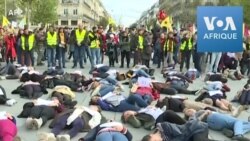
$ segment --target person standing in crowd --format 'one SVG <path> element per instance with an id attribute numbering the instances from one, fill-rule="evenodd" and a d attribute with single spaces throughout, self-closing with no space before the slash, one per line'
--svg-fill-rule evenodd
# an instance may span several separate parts
<path id="1" fill-rule="evenodd" d="M 143 41 L 143 46 L 141 54 L 142 60 L 142 64 L 148 66 L 146 67 L 150 68 L 150 62 L 152 50 L 152 35 L 151 33 L 147 33 L 146 32 L 145 37 Z"/>
<path id="2" fill-rule="evenodd" d="M 5 35 L 4 30 L 1 26 L 0 28 L 0 43 L 1 57 L 1 61 L 4 62 L 5 60 L 5 50 L 6 50 L 4 42 Z"/>
<path id="3" fill-rule="evenodd" d="M 137 32 L 136 34 L 136 28 L 132 28 L 130 34 L 130 43 L 131 53 L 131 57 L 134 57 L 135 51 L 137 47 L 137 34 L 136 36 Z M 135 61 L 133 64 L 134 67 L 135 63 Z"/>
<path id="4" fill-rule="evenodd" d="M 175 40 L 173 32 L 169 32 L 168 35 L 168 36 L 165 42 L 163 50 L 164 50 L 163 54 L 164 54 L 163 60 L 164 60 L 163 64 L 163 68 L 166 67 L 168 67 L 169 64 L 173 64 L 173 53 L 175 49 L 174 49 L 176 41 Z"/>
<path id="5" fill-rule="evenodd" d="M 69 55 L 68 59 L 70 60 L 73 55 L 73 60 L 74 58 L 74 52 L 76 36 L 74 36 L 75 34 L 75 29 L 73 29 L 70 34 L 69 39 Z M 75 61 L 74 59 L 73 62 Z"/>
<path id="6" fill-rule="evenodd" d="M 5 55 L 6 59 L 6 63 L 8 64 L 9 62 L 13 63 L 14 61 L 15 56 L 16 58 L 16 52 L 15 48 L 16 40 L 14 34 L 10 29 L 9 31 L 7 31 L 8 33 L 4 40 L 6 47 Z"/>
<path id="7" fill-rule="evenodd" d="M 78 29 L 75 30 L 75 35 L 76 37 L 74 51 L 74 64 L 72 68 L 76 68 L 77 67 L 77 63 L 79 62 L 80 68 L 84 68 L 83 65 L 83 57 L 85 53 L 87 42 L 87 38 L 88 34 L 86 30 L 85 28 L 84 30 L 84 26 L 81 22 L 78 26 Z"/>
<path id="8" fill-rule="evenodd" d="M 222 56 L 222 52 L 213 52 L 212 54 L 211 52 L 211 57 L 209 69 L 209 72 L 214 72 L 215 74 L 218 70 L 219 64 Z"/>
<path id="9" fill-rule="evenodd" d="M 103 34 L 103 28 L 104 27 L 100 26 L 98 28 L 98 33 L 100 37 L 100 41 L 101 55 L 101 63 L 105 62 L 104 61 L 104 57 L 107 49 L 106 36 L 107 35 Z"/>
<path id="10" fill-rule="evenodd" d="M 129 68 L 130 62 L 130 57 L 131 51 L 130 46 L 131 48 L 130 41 L 130 37 L 128 28 L 127 27 L 121 36 L 120 40 L 121 50 L 121 64 L 120 68 L 123 68 L 124 66 L 124 60 L 126 56 L 127 68 Z"/>
<path id="11" fill-rule="evenodd" d="M 117 46 L 116 42 L 115 44 L 114 34 L 110 34 L 109 36 L 110 36 L 107 42 L 107 54 L 109 58 L 109 65 L 110 67 L 114 67 L 115 59 L 116 54 L 117 56 L 115 49 L 116 51 Z"/>
<path id="12" fill-rule="evenodd" d="M 173 58 L 175 66 L 177 63 L 179 63 L 178 57 L 179 51 L 181 44 L 181 38 L 176 28 L 175 30 L 174 28 L 173 32 L 176 44 L 175 43 Z"/>
<path id="13" fill-rule="evenodd" d="M 134 66 L 138 64 L 142 64 L 142 51 L 144 47 L 144 43 L 143 45 L 144 41 L 144 35 L 143 37 L 144 32 L 143 29 L 140 29 L 138 32 L 137 40 L 137 44 L 134 56 Z"/>
<path id="14" fill-rule="evenodd" d="M 65 33 L 63 28 L 61 27 L 60 26 L 58 34 L 59 40 L 58 54 L 59 68 L 66 68 L 65 63 L 65 54 L 67 49 L 67 45 L 68 37 L 66 33 Z"/>
<path id="15" fill-rule="evenodd" d="M 21 36 L 23 36 L 24 32 L 24 30 L 23 29 L 19 29 L 16 39 L 17 41 L 16 47 L 17 57 L 17 62 L 18 64 L 22 64 L 22 51 L 21 40 Z"/>
<path id="16" fill-rule="evenodd" d="M 21 45 L 23 57 L 22 64 L 24 66 L 32 66 L 32 53 L 34 46 L 35 42 L 35 38 L 34 34 L 28 32 L 30 31 L 26 28 L 25 30 L 24 28 L 24 33 L 21 37 Z"/>
<path id="17" fill-rule="evenodd" d="M 157 64 L 157 68 L 160 68 L 161 66 L 161 64 L 163 60 L 163 48 L 165 47 L 163 47 L 165 43 L 165 34 L 163 33 L 161 33 L 159 38 L 157 40 L 154 46 L 154 58 Z"/>
<path id="18" fill-rule="evenodd" d="M 185 34 L 183 40 L 182 38 L 182 43 L 180 49 L 181 56 L 180 69 L 181 73 L 183 71 L 184 61 L 185 63 L 187 71 L 190 67 L 190 61 L 192 48 L 193 46 L 191 32 L 190 34 L 189 32 Z"/>
<path id="19" fill-rule="evenodd" d="M 100 41 L 99 37 L 100 38 L 98 33 L 97 32 L 97 28 L 95 27 L 93 27 L 91 32 L 89 34 L 90 46 L 90 50 L 91 52 L 92 62 L 91 66 L 93 69 L 96 64 L 100 64 Z"/>
<path id="20" fill-rule="evenodd" d="M 48 64 L 48 68 L 53 67 L 57 66 L 56 65 L 55 58 L 56 50 L 58 43 L 58 39 L 56 31 L 55 31 L 53 26 L 50 26 L 49 28 L 49 32 L 48 30 L 46 38 L 47 46 L 47 53 L 48 61 L 47 59 Z"/>
<path id="21" fill-rule="evenodd" d="M 43 55 L 44 57 L 45 45 L 45 39 L 46 35 L 43 28 L 39 28 L 38 33 L 36 35 L 36 40 L 37 50 L 36 48 L 37 54 L 37 66 L 43 66 L 44 64 L 42 61 Z"/>

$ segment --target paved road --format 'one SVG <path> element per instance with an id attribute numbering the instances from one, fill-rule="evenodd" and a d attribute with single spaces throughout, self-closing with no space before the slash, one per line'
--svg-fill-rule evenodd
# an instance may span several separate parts
<path id="1" fill-rule="evenodd" d="M 31 100 L 26 99 L 22 99 L 17 95 L 12 95 L 11 92 L 13 90 L 18 86 L 21 84 L 16 80 L 1 80 L 0 83 L 6 90 L 8 97 L 16 99 L 18 103 L 12 107 L 4 106 L 0 106 L 1 110 L 5 110 L 11 113 L 15 116 L 16 116 L 21 112 L 23 104 Z M 17 119 L 17 123 L 18 129 L 19 129 L 18 134 L 22 139 L 22 141 L 36 141 L 37 139 L 37 133 L 43 131 L 50 132 L 50 129 L 48 129 L 48 123 L 43 127 L 37 131 L 32 131 L 25 128 L 25 119 Z M 242 86 L 246 83 L 247 79 L 243 79 L 245 80 L 237 81 L 229 81 L 228 84 L 231 88 L 233 90 L 227 94 L 229 99 L 231 100 L 238 90 L 242 88 Z M 149 132 L 143 129 L 135 129 L 128 126 L 129 130 L 132 132 L 133 136 L 133 141 L 140 141 L 140 140 L 144 135 L 148 133 Z M 76 93 L 76 99 L 78 102 L 78 104 L 84 105 L 88 105 L 88 103 L 90 98 L 89 93 L 83 92 L 85 93 Z M 212 139 L 216 139 L 222 141 L 226 140 L 230 140 L 220 133 L 215 131 L 210 131 L 210 136 Z M 120 121 L 120 118 L 121 114 L 119 113 L 107 112 L 103 112 L 106 117 L 111 119 Z M 194 83 L 190 85 L 190 89 L 196 90 L 202 87 L 204 82 L 203 83 L 202 78 L 198 79 L 194 82 Z M 155 75 L 156 80 L 163 81 L 163 78 L 161 74 L 160 75 L 160 70 L 156 70 Z M 249 114 L 246 110 L 239 116 L 240 119 L 247 120 L 247 118 Z M 82 69 L 83 73 L 89 76 L 88 72 L 89 70 L 89 64 L 85 65 L 85 69 Z M 67 67 L 68 68 L 64 71 L 71 72 L 77 69 L 71 69 L 72 64 L 68 62 Z M 81 133 L 76 137 L 72 139 L 72 141 L 76 141 L 81 137 L 85 135 L 85 133 Z M 36 67 L 36 70 L 43 72 L 46 68 L 46 66 L 42 67 Z M 129 89 L 125 85 L 126 94 L 128 94 Z M 127 70 L 125 69 L 118 69 L 119 71 L 124 72 Z M 196 97 L 194 96 L 189 96 L 188 95 L 189 99 L 193 99 Z M 44 95 L 43 98 L 47 98 L 47 95 Z M 119 64 L 115 66 L 118 68 Z M 249 135 L 245 135 L 249 137 L 250 137 L 250 133 Z M 51 92 L 51 89 L 47 91 Z M 161 95 L 162 98 L 165 95 Z M 182 114 L 179 115 L 183 116 Z"/>

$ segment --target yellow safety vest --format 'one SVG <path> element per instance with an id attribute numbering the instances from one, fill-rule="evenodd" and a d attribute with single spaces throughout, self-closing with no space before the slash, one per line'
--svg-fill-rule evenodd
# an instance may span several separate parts
<path id="1" fill-rule="evenodd" d="M 50 32 L 47 32 L 47 44 L 50 46 L 56 46 L 57 44 L 57 34 L 58 33 L 54 32 L 53 37 Z"/>
<path id="2" fill-rule="evenodd" d="M 86 34 L 86 30 L 82 30 L 81 33 L 79 29 L 77 29 L 76 32 L 76 36 L 77 44 L 80 44 L 84 39 Z"/>
<path id="3" fill-rule="evenodd" d="M 143 36 L 139 35 L 139 39 L 138 37 L 139 41 L 138 39 L 139 44 L 138 48 L 141 49 L 145 48 L 144 47 L 143 44 L 144 40 Z"/>
<path id="4" fill-rule="evenodd" d="M 96 40 L 91 41 L 90 46 L 90 48 L 99 48 L 100 46 L 100 42 L 97 38 Z M 90 33 L 89 35 L 90 37 L 94 37 L 93 33 Z"/>
<path id="5" fill-rule="evenodd" d="M 170 48 L 170 43 L 168 42 L 172 41 L 168 39 L 165 43 L 164 45 L 164 49 L 162 50 L 166 51 L 167 50 L 169 52 L 173 52 L 174 46 L 174 41 L 171 42 L 173 42 L 171 47 Z"/>
<path id="6" fill-rule="evenodd" d="M 180 49 L 181 51 L 185 50 L 187 42 L 187 41 L 184 41 L 181 45 Z M 188 40 L 188 50 L 191 50 L 193 45 L 192 46 L 191 38 Z"/>
<path id="7" fill-rule="evenodd" d="M 32 50 L 32 49 L 34 46 L 35 37 L 34 34 L 30 34 L 32 35 L 29 35 L 28 39 L 29 51 Z M 21 37 L 21 42 L 22 42 L 21 46 L 24 51 L 25 49 L 25 38 L 23 34 Z"/>

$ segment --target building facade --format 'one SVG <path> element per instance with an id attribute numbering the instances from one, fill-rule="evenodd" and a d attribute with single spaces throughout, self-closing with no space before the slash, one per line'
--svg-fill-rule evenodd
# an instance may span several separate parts
<path id="1" fill-rule="evenodd" d="M 104 7 L 100 0 L 59 0 L 57 11 L 58 15 L 58 20 L 57 25 L 59 26 L 63 26 L 76 27 L 78 24 L 79 23 L 84 21 L 88 23 L 86 24 L 93 26 L 93 25 L 97 25 L 101 18 L 103 17 L 107 17 L 109 16 L 108 13 Z"/>

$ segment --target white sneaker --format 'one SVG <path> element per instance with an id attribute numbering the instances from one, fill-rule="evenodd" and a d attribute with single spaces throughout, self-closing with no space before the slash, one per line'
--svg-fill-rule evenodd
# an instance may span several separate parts
<path id="1" fill-rule="evenodd" d="M 70 141 L 70 136 L 67 134 L 63 135 L 57 135 L 57 140 L 60 141 Z"/>
<path id="2" fill-rule="evenodd" d="M 14 99 L 9 99 L 11 100 L 6 101 L 6 105 L 11 106 L 12 106 L 18 102 Z"/>

